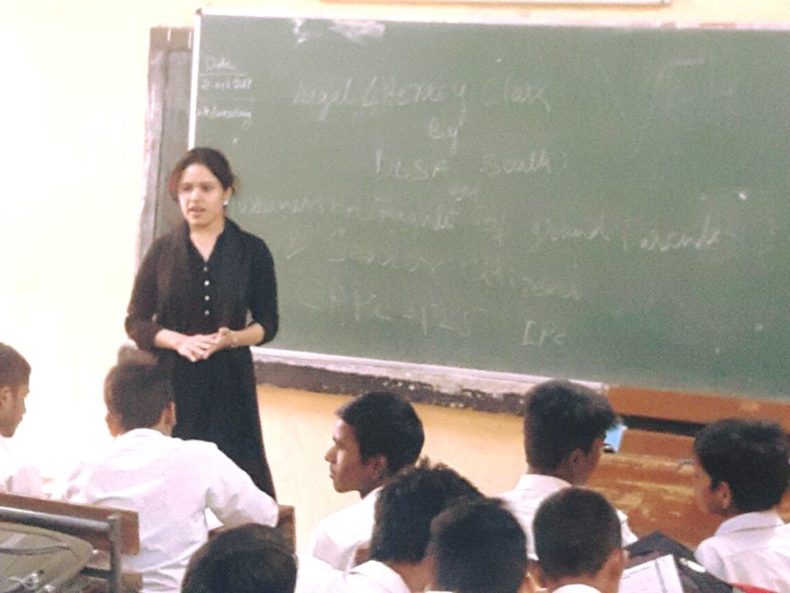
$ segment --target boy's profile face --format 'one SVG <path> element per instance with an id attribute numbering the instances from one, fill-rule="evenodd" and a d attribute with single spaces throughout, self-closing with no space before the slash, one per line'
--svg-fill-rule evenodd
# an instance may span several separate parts
<path id="1" fill-rule="evenodd" d="M 363 496 L 378 485 L 379 477 L 373 460 L 363 460 L 360 452 L 360 448 L 353 428 L 341 419 L 337 421 L 332 439 L 333 444 L 325 455 L 325 459 L 330 465 L 330 475 L 336 492 L 342 492 L 359 491 Z"/>
<path id="2" fill-rule="evenodd" d="M 0 387 L 0 434 L 4 437 L 12 437 L 21 421 L 26 411 L 25 400 L 29 392 L 29 386 L 27 382 L 14 388 L 7 386 Z"/>

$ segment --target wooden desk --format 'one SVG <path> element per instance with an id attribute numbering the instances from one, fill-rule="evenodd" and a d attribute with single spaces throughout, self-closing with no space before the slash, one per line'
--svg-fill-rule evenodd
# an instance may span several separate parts
<path id="1" fill-rule="evenodd" d="M 140 549 L 138 516 L 136 512 L 119 509 L 0 493 L 0 518 L 8 522 L 28 524 L 55 530 L 75 536 L 90 542 L 96 551 L 94 558 L 83 571 L 85 575 L 106 580 L 108 593 L 117 593 L 142 590 L 142 579 L 138 573 L 123 573 L 120 554 L 136 555 Z"/>
<path id="2" fill-rule="evenodd" d="M 292 552 L 296 550 L 295 510 L 293 506 L 285 505 L 279 505 L 279 512 L 278 521 L 276 526 L 283 534 L 290 545 Z"/>
<path id="3" fill-rule="evenodd" d="M 705 513 L 696 504 L 691 478 L 692 466 L 677 459 L 668 459 L 659 456 L 619 452 L 615 454 L 605 454 L 588 483 L 589 487 L 600 492 L 616 507 L 628 515 L 630 526 L 639 537 L 654 531 L 660 531 L 692 549 L 715 532 L 722 519 Z M 780 509 L 780 514 L 790 522 L 790 492 L 787 492 Z"/>

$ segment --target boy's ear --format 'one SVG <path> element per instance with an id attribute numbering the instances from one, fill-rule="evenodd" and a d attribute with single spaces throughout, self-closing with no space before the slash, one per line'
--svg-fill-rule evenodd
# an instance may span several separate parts
<path id="1" fill-rule="evenodd" d="M 170 401 L 167 405 L 163 411 L 163 420 L 167 426 L 171 427 L 175 426 L 177 418 L 176 413 L 176 407 L 174 402 Z"/>
<path id="2" fill-rule="evenodd" d="M 720 481 L 716 487 L 710 488 L 718 507 L 723 511 L 728 511 L 732 509 L 733 501 L 732 492 L 728 483 L 724 481 Z"/>
<path id="3" fill-rule="evenodd" d="M 611 552 L 604 566 L 604 568 L 612 582 L 619 583 L 623 572 L 626 566 L 628 558 L 628 551 L 622 548 L 617 548 Z"/>
<path id="4" fill-rule="evenodd" d="M 385 478 L 388 474 L 388 465 L 387 458 L 382 454 L 372 456 L 365 461 L 364 464 L 371 477 L 380 480 Z"/>
<path id="5" fill-rule="evenodd" d="M 111 436 L 115 437 L 123 433 L 123 428 L 119 420 L 116 415 L 109 411 L 108 410 L 105 416 L 105 421 Z"/>
<path id="6" fill-rule="evenodd" d="M 582 461 L 584 456 L 584 452 L 580 448 L 576 448 L 568 455 L 567 460 L 570 465 L 578 465 Z"/>

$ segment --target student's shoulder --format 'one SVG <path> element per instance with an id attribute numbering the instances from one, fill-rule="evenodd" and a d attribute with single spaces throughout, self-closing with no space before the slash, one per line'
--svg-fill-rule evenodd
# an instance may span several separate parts
<path id="1" fill-rule="evenodd" d="M 319 522 L 311 535 L 309 547 L 310 554 L 326 562 L 335 568 L 342 569 L 351 567 L 358 547 L 370 541 L 374 523 L 374 516 L 373 505 L 366 504 L 367 500 L 363 500 L 335 512 L 323 518 Z"/>
<path id="2" fill-rule="evenodd" d="M 207 441 L 195 439 L 184 439 L 173 437 L 168 441 L 172 454 L 184 457 L 195 457 L 218 458 L 226 457 L 215 443 Z"/>
<path id="3" fill-rule="evenodd" d="M 26 496 L 41 496 L 43 493 L 43 477 L 39 467 L 29 460 L 25 459 L 19 460 L 15 460 L 12 464 L 7 459 L 0 461 L 0 492 Z"/>
<path id="4" fill-rule="evenodd" d="M 709 571 L 715 574 L 719 574 L 722 569 L 723 558 L 725 555 L 726 546 L 722 540 L 721 536 L 714 535 L 702 541 L 695 549 L 694 554 L 697 561 Z"/>
<path id="5" fill-rule="evenodd" d="M 209 479 L 219 474 L 223 475 L 244 474 L 243 470 L 236 465 L 234 461 L 218 448 L 216 444 L 211 442 L 193 439 L 173 439 L 169 455 L 172 466 L 179 468 L 187 468 L 192 475 L 201 474 Z"/>
<path id="6" fill-rule="evenodd" d="M 317 531 L 326 531 L 345 530 L 359 523 L 361 519 L 366 518 L 373 515 L 372 507 L 366 504 L 364 500 L 359 500 L 348 506 L 342 508 L 326 516 L 320 520 L 317 527 Z"/>

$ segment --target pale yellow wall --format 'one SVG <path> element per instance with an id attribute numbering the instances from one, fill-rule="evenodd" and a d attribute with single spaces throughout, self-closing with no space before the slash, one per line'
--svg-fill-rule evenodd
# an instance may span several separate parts
<path id="1" fill-rule="evenodd" d="M 54 440 L 59 447 L 39 446 L 42 460 L 53 471 L 67 462 L 79 448 L 104 437 L 100 399 L 101 380 L 123 338 L 122 321 L 133 274 L 134 247 L 143 192 L 144 130 L 148 43 L 148 30 L 157 25 L 188 26 L 201 3 L 187 0 L 141 0 L 125 3 L 109 0 L 0 0 L 0 52 L 3 64 L 0 95 L 2 198 L 0 241 L 0 340 L 14 345 L 32 361 L 34 372 L 28 415 L 19 437 L 33 446 Z M 585 21 L 784 23 L 790 26 L 789 0 L 677 0 L 669 7 L 629 9 L 519 8 L 478 10 L 483 16 L 524 20 Z M 213 6 L 252 9 L 291 9 L 348 16 L 360 7 L 305 0 L 282 2 L 262 1 L 214 1 Z M 377 6 L 364 10 L 387 13 L 465 17 L 475 12 L 471 7 L 418 8 Z M 473 467 L 487 464 L 485 447 L 475 446 L 463 452 Z M 292 480 L 285 469 L 279 480 Z"/>

